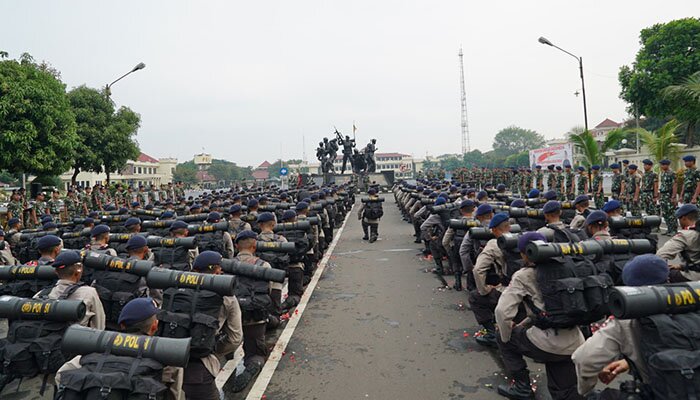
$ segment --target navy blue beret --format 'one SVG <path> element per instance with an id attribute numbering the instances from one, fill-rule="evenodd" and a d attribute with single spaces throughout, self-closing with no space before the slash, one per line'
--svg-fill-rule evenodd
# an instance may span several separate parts
<path id="1" fill-rule="evenodd" d="M 679 218 L 694 212 L 696 213 L 698 212 L 698 208 L 696 205 L 692 204 L 685 204 L 680 207 L 677 210 L 675 214 L 676 217 Z"/>
<path id="2" fill-rule="evenodd" d="M 631 170 L 636 170 L 638 169 L 637 165 L 633 164 L 631 164 L 627 167 Z"/>
<path id="3" fill-rule="evenodd" d="M 445 198 L 440 196 L 440 197 L 437 198 L 434 203 L 435 206 L 444 205 L 446 202 Z"/>
<path id="4" fill-rule="evenodd" d="M 476 196 L 477 200 L 480 200 L 484 198 L 488 197 L 488 193 L 485 191 L 479 191 Z"/>
<path id="5" fill-rule="evenodd" d="M 250 209 L 250 207 L 254 207 L 258 206 L 259 203 L 257 199 L 250 199 L 249 201 L 248 199 L 247 205 Z"/>
<path id="6" fill-rule="evenodd" d="M 186 229 L 188 228 L 188 224 L 186 222 L 179 220 L 177 220 L 172 223 L 169 229 L 170 230 L 182 229 Z"/>
<path id="7" fill-rule="evenodd" d="M 598 224 L 600 224 L 606 222 L 608 218 L 606 213 L 605 212 L 600 210 L 597 210 L 592 212 L 587 216 L 585 221 L 585 225 Z"/>
<path id="8" fill-rule="evenodd" d="M 510 203 L 510 207 L 518 208 L 522 208 L 526 207 L 526 204 L 524 200 L 522 199 L 515 199 Z"/>
<path id="9" fill-rule="evenodd" d="M 315 201 L 319 199 L 319 195 L 316 193 L 315 193 L 310 196 L 310 197 L 312 201 Z M 370 194 L 372 194 L 376 193 L 376 191 L 375 189 L 371 189 L 367 192 Z M 374 193 L 371 192 L 374 191 Z"/>
<path id="10" fill-rule="evenodd" d="M 37 243 L 37 248 L 38 250 L 42 250 L 57 246 L 58 245 L 62 242 L 60 238 L 54 235 L 47 235 L 40 238 L 39 239 Z"/>
<path id="11" fill-rule="evenodd" d="M 528 198 L 535 198 L 539 197 L 540 193 L 541 192 L 537 189 L 532 189 L 528 194 Z"/>
<path id="12" fill-rule="evenodd" d="M 598 165 L 594 165 L 590 167 L 592 168 L 590 169 L 595 170 L 600 170 L 601 167 Z"/>
<path id="13" fill-rule="evenodd" d="M 460 204 L 460 209 L 468 207 L 473 207 L 475 206 L 475 202 L 474 201 L 470 199 L 465 199 L 467 200 L 463 200 Z"/>
<path id="14" fill-rule="evenodd" d="M 621 208 L 621 203 L 617 200 L 611 200 L 607 202 L 603 206 L 602 210 L 605 212 L 611 212 L 620 208 Z"/>
<path id="15" fill-rule="evenodd" d="M 250 230 L 244 230 L 237 235 L 235 241 L 238 242 L 241 240 L 253 238 L 257 238 L 257 235 L 254 231 Z"/>
<path id="16" fill-rule="evenodd" d="M 621 162 L 624 164 L 629 164 L 629 160 L 625 159 Z"/>
<path id="17" fill-rule="evenodd" d="M 502 191 L 506 189 L 506 186 L 503 184 L 498 184 L 496 187 L 496 188 L 498 191 Z"/>
<path id="18" fill-rule="evenodd" d="M 536 165 L 536 169 L 540 169 L 543 167 L 540 165 Z"/>
<path id="19" fill-rule="evenodd" d="M 295 211 L 293 210 L 286 210 L 282 215 L 282 220 L 287 220 L 295 218 L 297 215 Z"/>
<path id="20" fill-rule="evenodd" d="M 444 192 L 442 192 L 437 196 L 440 197 L 441 197 L 447 200 L 449 197 L 448 193 Z"/>
<path id="21" fill-rule="evenodd" d="M 296 204 L 295 209 L 296 211 L 300 211 L 308 209 L 309 206 L 310 205 L 306 202 L 303 201 Z"/>
<path id="22" fill-rule="evenodd" d="M 624 266 L 622 272 L 622 279 L 624 284 L 628 286 L 641 286 L 661 284 L 668 281 L 669 270 L 667 262 L 654 254 L 643 254 L 635 257 Z"/>
<path id="23" fill-rule="evenodd" d="M 552 164 L 551 164 L 547 166 L 547 169 L 552 170 L 554 170 L 555 166 Z"/>
<path id="24" fill-rule="evenodd" d="M 210 270 L 215 266 L 220 265 L 222 260 L 222 256 L 217 252 L 207 250 L 209 251 L 204 251 L 197 256 L 193 264 L 192 268 L 197 271 Z M 249 231 L 244 231 L 239 234 L 239 236 L 245 232 L 251 232 Z"/>
<path id="25" fill-rule="evenodd" d="M 122 309 L 119 316 L 118 321 L 119 324 L 123 324 L 128 327 L 140 322 L 147 320 L 158 313 L 158 308 L 156 307 L 153 299 L 149 297 L 134 298 L 126 304 Z"/>
<path id="26" fill-rule="evenodd" d="M 506 213 L 502 212 L 494 215 L 489 224 L 489 228 L 492 229 L 500 225 L 500 224 L 509 220 L 509 215 Z"/>
<path id="27" fill-rule="evenodd" d="M 8 226 L 11 226 L 19 223 L 20 222 L 19 218 L 14 217 L 9 220 L 8 221 Z"/>
<path id="28" fill-rule="evenodd" d="M 546 203 L 543 208 L 543 212 L 546 214 L 555 212 L 560 210 L 561 208 L 561 203 L 555 200 L 551 200 Z"/>
<path id="29" fill-rule="evenodd" d="M 135 201 L 131 203 L 131 206 L 134 207 L 139 207 L 140 205 L 140 203 L 136 201 Z"/>
<path id="30" fill-rule="evenodd" d="M 166 211 L 162 213 L 161 218 L 173 218 L 174 216 L 174 212 L 172 211 Z"/>
<path id="31" fill-rule="evenodd" d="M 140 235 L 134 235 L 129 238 L 129 239 L 126 244 L 126 249 L 129 250 L 133 250 L 142 248 L 147 246 L 147 242 L 146 238 Z"/>
<path id="32" fill-rule="evenodd" d="M 555 191 L 551 190 L 544 193 L 543 197 L 548 200 L 556 200 L 557 198 L 557 194 Z"/>
<path id="33" fill-rule="evenodd" d="M 649 159 L 644 159 L 642 162 L 643 164 L 648 165 L 653 165 L 653 161 L 652 161 Z"/>
<path id="34" fill-rule="evenodd" d="M 377 190 L 373 188 L 372 188 L 370 189 L 369 189 L 367 193 L 373 195 L 377 193 Z"/>
<path id="35" fill-rule="evenodd" d="M 4 236 L 3 237 L 5 236 L 5 231 L 1 229 L 0 230 L 0 236 Z"/>
<path id="36" fill-rule="evenodd" d="M 620 167 L 620 165 L 616 163 L 614 163 L 610 165 L 610 168 L 613 169 L 619 169 Z"/>
<path id="37" fill-rule="evenodd" d="M 589 201 L 589 197 L 586 195 L 580 195 L 576 197 L 573 203 L 575 205 L 577 205 L 583 202 L 588 201 Z"/>
<path id="38" fill-rule="evenodd" d="M 220 220 L 221 219 L 221 215 L 217 212 L 210 212 L 207 217 L 207 221 L 210 222 L 216 222 Z"/>
<path id="39" fill-rule="evenodd" d="M 696 161 L 696 157 L 692 155 L 687 155 L 683 157 L 683 161 L 685 162 Z"/>
<path id="40" fill-rule="evenodd" d="M 80 263 L 82 259 L 79 252 L 72 250 L 67 250 L 69 251 L 64 251 L 60 252 L 52 264 L 53 267 L 59 269 L 76 264 L 76 263 Z"/>
<path id="41" fill-rule="evenodd" d="M 125 221 L 124 226 L 127 227 L 135 225 L 141 224 L 140 218 L 132 217 L 130 218 L 129 218 Z"/>
<path id="42" fill-rule="evenodd" d="M 50 221 L 43 224 L 42 229 L 45 231 L 52 230 L 57 228 L 57 224 L 51 221 Z"/>
<path id="43" fill-rule="evenodd" d="M 241 212 L 242 208 L 241 205 L 237 204 L 234 204 L 234 205 L 230 207 L 229 212 L 231 214 L 238 213 L 236 212 Z"/>
<path id="44" fill-rule="evenodd" d="M 582 166 L 579 166 L 577 169 L 580 171 L 584 171 L 586 169 Z"/>
<path id="45" fill-rule="evenodd" d="M 106 225 L 98 225 L 91 229 L 91 236 L 93 237 L 106 233 L 110 232 L 110 227 Z"/>
<path id="46" fill-rule="evenodd" d="M 476 216 L 480 216 L 488 214 L 493 212 L 493 207 L 489 204 L 481 204 L 477 209 L 475 213 Z"/>
<path id="47" fill-rule="evenodd" d="M 556 166 L 556 170 L 562 170 L 562 167 L 560 166 Z"/>
<path id="48" fill-rule="evenodd" d="M 274 221 L 275 219 L 275 215 L 270 212 L 264 212 L 260 214 L 259 214 L 257 218 L 257 222 L 260 223 L 268 222 L 270 221 Z"/>
<path id="49" fill-rule="evenodd" d="M 671 163 L 671 161 L 667 159 L 664 159 L 660 161 L 660 164 L 665 165 L 670 165 Z"/>
<path id="50" fill-rule="evenodd" d="M 127 208 L 123 207 L 118 210 L 119 215 L 127 214 L 130 211 Z"/>
<path id="51" fill-rule="evenodd" d="M 528 244 L 533 241 L 540 241 L 547 242 L 545 236 L 540 233 L 535 231 L 534 232 L 526 232 L 521 235 L 518 239 L 518 249 L 521 253 L 525 253 L 525 249 Z"/>

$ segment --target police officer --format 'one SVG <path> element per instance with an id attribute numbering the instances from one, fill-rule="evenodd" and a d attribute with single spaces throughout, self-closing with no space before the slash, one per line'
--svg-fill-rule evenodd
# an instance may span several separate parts
<path id="1" fill-rule="evenodd" d="M 105 329 L 105 323 L 106 319 L 104 310 L 96 289 L 92 287 L 84 285 L 81 281 L 83 269 L 82 259 L 79 253 L 71 250 L 60 252 L 51 265 L 55 268 L 58 280 L 54 287 L 45 289 L 44 291 L 38 293 L 35 297 L 46 297 L 50 299 L 57 299 L 63 295 L 67 290 L 72 293 L 65 299 L 74 300 L 82 300 L 86 306 L 86 313 L 84 317 L 80 322 L 81 325 L 103 330 Z"/>
<path id="2" fill-rule="evenodd" d="M 363 240 L 369 240 L 370 244 L 376 241 L 378 237 L 378 227 L 380 219 L 378 218 L 370 218 L 367 216 L 369 208 L 368 203 L 362 203 L 362 205 L 358 211 L 358 219 L 362 221 L 362 226 L 364 234 Z M 369 201 L 375 201 L 381 208 L 381 203 L 377 202 L 378 198 L 376 189 L 370 188 L 368 191 Z"/>
<path id="3" fill-rule="evenodd" d="M 659 203 L 661 211 L 661 215 L 666 223 L 667 229 L 666 235 L 673 236 L 677 231 L 677 221 L 675 215 L 675 211 L 678 200 L 677 195 L 676 175 L 674 171 L 670 169 L 671 160 L 665 159 L 659 162 L 661 167 L 661 172 L 659 176 Z"/>
<path id="4" fill-rule="evenodd" d="M 454 271 L 455 281 L 453 288 L 458 291 L 463 290 L 462 281 L 463 267 L 459 251 L 460 246 L 466 234 L 466 229 L 455 229 L 449 226 L 442 239 L 442 245 L 447 251 Z M 475 204 L 471 199 L 461 200 L 459 207 L 461 221 L 473 220 L 473 215 L 475 208 Z"/>
<path id="5" fill-rule="evenodd" d="M 8 220 L 7 227 L 8 228 L 6 238 L 13 249 L 20 241 L 21 235 L 21 222 L 19 218 L 13 217 Z"/>
<path id="6" fill-rule="evenodd" d="M 106 254 L 112 256 L 117 256 L 116 250 L 109 248 L 109 243 L 110 227 L 106 225 L 102 224 L 94 227 L 90 232 L 91 240 L 89 244 L 85 246 L 85 249 L 96 252 L 102 254 Z"/>
<path id="7" fill-rule="evenodd" d="M 273 230 L 276 223 L 276 219 L 274 214 L 270 212 L 264 212 L 258 215 L 257 221 L 261 231 L 256 240 L 267 242 L 287 243 L 287 239 L 283 236 L 275 234 Z M 281 310 L 281 300 L 283 286 L 282 283 L 276 282 L 271 282 L 270 287 L 270 293 L 275 310 L 278 314 Z M 287 270 L 288 265 L 274 265 L 275 268 Z"/>
<path id="8" fill-rule="evenodd" d="M 697 170 L 696 165 L 696 157 L 692 155 L 688 155 L 683 158 L 686 169 L 684 173 L 684 178 L 680 196 L 684 204 L 685 203 L 697 203 L 697 198 L 700 193 L 700 171 Z"/>
<path id="9" fill-rule="evenodd" d="M 597 384 L 598 380 L 607 385 L 630 368 L 629 359 L 644 383 L 651 383 L 649 377 L 649 369 L 639 348 L 639 329 L 637 320 L 609 318 L 602 327 L 573 353 L 572 358 L 576 369 L 578 393 L 585 396 L 591 394 Z M 637 256 L 625 265 L 622 272 L 622 280 L 626 286 L 642 286 L 663 284 L 668 281 L 669 272 L 665 260 L 649 253 Z M 607 388 L 604 392 L 617 392 Z M 608 398 L 628 398 L 628 397 L 612 397 Z"/>
<path id="10" fill-rule="evenodd" d="M 571 354 L 585 341 L 579 327 L 564 329 L 542 329 L 536 326 L 525 327 L 517 324 L 516 317 L 521 306 L 525 305 L 529 313 L 534 313 L 527 306 L 527 298 L 539 309 L 544 309 L 544 300 L 538 287 L 536 265 L 529 260 L 525 254 L 525 249 L 528 243 L 537 240 L 546 242 L 544 235 L 536 232 L 527 232 L 518 239 L 518 248 L 524 261 L 524 266 L 514 273 L 509 284 L 502 292 L 495 310 L 495 317 L 499 330 L 498 345 L 508 375 L 514 378 L 513 386 L 499 385 L 497 393 L 512 399 L 529 399 L 534 397 L 530 384 L 529 372 L 524 357 L 528 357 L 545 363 L 549 392 L 553 399 L 582 399 L 576 392 L 576 376 L 574 366 L 571 360 Z"/>
<path id="11" fill-rule="evenodd" d="M 542 233 L 546 237 L 552 237 L 554 234 L 554 230 L 562 230 L 566 227 L 563 221 L 561 221 L 561 202 L 552 200 L 545 203 L 543 208 L 543 212 L 546 223 L 544 227 L 538 229 L 537 232 Z"/>
<path id="12" fill-rule="evenodd" d="M 610 239 L 611 236 L 608 230 L 608 216 L 604 211 L 600 210 L 595 210 L 588 215 L 585 220 L 585 229 L 587 234 L 589 238 L 599 240 L 603 240 Z"/>
<path id="13" fill-rule="evenodd" d="M 678 256 L 680 256 L 685 266 L 673 264 L 669 265 L 671 269 L 670 274 L 670 282 L 683 282 L 700 280 L 700 268 L 686 269 L 690 266 L 700 262 L 700 233 L 694 228 L 699 216 L 699 211 L 697 206 L 693 204 L 685 204 L 679 207 L 675 214 L 682 229 L 671 238 L 657 251 L 656 255 L 669 262 L 673 261 Z"/>
<path id="14" fill-rule="evenodd" d="M 658 211 L 655 203 L 658 201 L 659 191 L 659 176 L 652 170 L 653 166 L 653 161 L 646 159 L 643 162 L 644 173 L 642 177 L 640 201 L 641 199 L 641 208 L 645 211 L 647 215 L 658 215 Z"/>
<path id="15" fill-rule="evenodd" d="M 53 235 L 47 235 L 40 238 L 37 242 L 37 249 L 40 256 L 36 263 L 39 265 L 51 265 L 59 254 L 63 248 L 62 240 L 58 237 Z"/>
<path id="16" fill-rule="evenodd" d="M 436 213 L 431 213 L 429 217 L 421 224 L 421 236 L 428 242 L 429 246 L 430 252 L 436 265 L 432 272 L 437 276 L 443 287 L 449 287 L 443 276 L 445 272 L 443 266 L 443 262 L 444 251 L 442 247 L 440 233 L 442 226 L 442 222 L 440 216 Z M 434 203 L 434 206 L 441 206 L 447 203 L 444 196 L 438 196 Z"/>
<path id="17" fill-rule="evenodd" d="M 490 220 L 489 225 L 494 237 L 488 241 L 486 245 L 477 258 L 473 271 L 476 289 L 470 292 L 468 299 L 478 323 L 484 327 L 485 333 L 475 339 L 479 344 L 496 347 L 496 336 L 494 310 L 504 286 L 497 282 L 487 282 L 487 276 L 492 269 L 501 278 L 505 277 L 507 265 L 504 254 L 497 244 L 497 239 L 504 234 L 510 232 L 510 221 L 507 213 L 498 213 Z"/>
<path id="18" fill-rule="evenodd" d="M 281 309 L 284 310 L 288 310 L 298 304 L 304 291 L 303 285 L 304 275 L 304 262 L 291 262 L 288 267 L 288 296 L 282 304 Z M 297 213 L 293 210 L 286 210 L 282 216 L 282 223 L 293 223 L 297 222 Z"/>
<path id="19" fill-rule="evenodd" d="M 242 208 L 240 204 L 235 204 L 230 207 L 229 212 L 229 232 L 234 240 L 236 235 L 241 232 L 245 230 L 253 230 L 250 224 L 242 220 L 241 219 L 242 212 Z"/>
<path id="20" fill-rule="evenodd" d="M 245 370 L 234 378 L 232 391 L 239 392 L 243 390 L 261 370 L 268 353 L 265 341 L 265 337 L 267 322 L 267 316 L 263 317 L 261 313 L 252 313 L 249 311 L 242 312 L 244 362 Z M 237 236 L 236 241 L 238 252 L 236 259 L 245 263 L 257 265 L 264 268 L 271 268 L 270 264 L 261 260 L 255 256 L 257 235 L 254 231 L 247 230 L 242 232 Z"/>
<path id="21" fill-rule="evenodd" d="M 576 210 L 576 214 L 569 225 L 570 229 L 581 229 L 584 227 L 586 218 L 590 213 L 589 206 L 589 199 L 588 195 L 580 195 L 576 197 L 573 203 Z"/>
<path id="22" fill-rule="evenodd" d="M 243 335 L 242 331 L 240 307 L 235 296 L 223 296 L 223 304 L 220 310 L 218 321 L 219 331 L 216 336 L 222 338 L 217 341 L 215 352 L 202 358 L 190 358 L 184 373 L 183 391 L 188 399 L 219 400 L 219 393 L 216 385 L 215 378 L 221 370 L 220 360 L 235 351 L 241 343 Z M 221 255 L 213 251 L 204 251 L 194 260 L 193 270 L 198 273 L 219 275 L 223 273 L 221 269 Z"/>
<path id="23" fill-rule="evenodd" d="M 156 317 L 159 311 L 152 298 L 139 298 L 132 300 L 125 305 L 119 316 L 119 324 L 123 332 L 140 335 L 154 336 L 158 328 L 158 320 Z M 182 388 L 183 380 L 183 368 L 175 367 L 165 366 L 160 381 L 168 387 L 167 400 L 184 400 L 185 398 Z M 61 375 L 67 372 L 80 369 L 82 356 L 77 356 L 67 362 L 57 371 L 55 379 L 57 386 L 62 387 Z"/>
<path id="24" fill-rule="evenodd" d="M 478 255 L 475 247 L 477 246 L 477 241 L 471 238 L 467 231 L 460 245 L 459 254 L 464 272 L 465 276 L 467 290 L 470 292 L 476 290 L 476 285 L 473 274 L 474 264 Z M 480 223 L 482 227 L 488 228 L 490 221 L 494 215 L 492 206 L 489 204 L 482 204 L 475 210 L 475 219 Z"/>
<path id="25" fill-rule="evenodd" d="M 4 230 L 0 229 L 0 265 L 16 265 L 20 263 L 14 256 L 11 251 L 11 247 L 9 243 L 5 239 L 5 234 Z"/>
<path id="26" fill-rule="evenodd" d="M 169 229 L 169 233 L 168 237 L 175 238 L 186 238 L 188 235 L 188 227 L 187 223 L 183 221 L 178 220 L 173 222 Z M 188 249 L 186 262 L 187 264 L 187 270 L 191 269 L 191 267 L 194 261 L 199 254 L 199 251 L 197 247 L 193 249 Z M 174 262 L 178 262 L 177 258 Z"/>

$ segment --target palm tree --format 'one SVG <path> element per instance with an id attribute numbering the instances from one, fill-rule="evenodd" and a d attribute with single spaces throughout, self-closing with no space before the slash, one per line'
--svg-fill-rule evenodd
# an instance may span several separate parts
<path id="1" fill-rule="evenodd" d="M 596 141 L 596 140 L 590 131 L 584 131 L 580 133 L 570 135 L 569 139 L 583 156 L 582 164 L 590 169 L 591 165 L 601 164 L 605 153 L 619 143 L 626 136 L 627 132 L 621 129 L 616 129 L 607 133 L 604 141 L 600 143 Z"/>
<path id="2" fill-rule="evenodd" d="M 643 144 L 646 146 L 650 153 L 656 160 L 669 159 L 675 164 L 678 158 L 679 149 L 675 144 L 679 142 L 678 138 L 675 133 L 680 129 L 681 123 L 674 119 L 665 124 L 660 128 L 653 132 L 647 130 L 643 128 L 634 128 L 629 130 L 629 132 L 638 133 Z"/>
<path id="3" fill-rule="evenodd" d="M 661 94 L 666 99 L 674 103 L 677 111 L 675 117 L 686 130 L 685 142 L 690 148 L 694 143 L 694 139 L 693 134 L 695 129 L 700 123 L 700 70 L 685 79 L 678 85 L 671 85 L 662 90 Z"/>

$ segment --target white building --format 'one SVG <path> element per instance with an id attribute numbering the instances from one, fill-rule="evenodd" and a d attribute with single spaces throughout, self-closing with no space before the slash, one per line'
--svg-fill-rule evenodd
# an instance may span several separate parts
<path id="1" fill-rule="evenodd" d="M 110 180 L 115 183 L 118 182 L 135 187 L 141 186 L 166 184 L 173 181 L 173 174 L 177 164 L 177 158 L 163 158 L 159 160 L 141 152 L 137 160 L 127 161 L 126 165 L 121 171 L 110 174 Z M 77 185 L 83 187 L 92 186 L 98 183 L 106 183 L 107 177 L 105 173 L 84 172 L 82 170 L 78 175 L 76 181 Z M 73 171 L 71 170 L 59 176 L 63 185 L 63 189 L 67 189 L 71 182 Z"/>

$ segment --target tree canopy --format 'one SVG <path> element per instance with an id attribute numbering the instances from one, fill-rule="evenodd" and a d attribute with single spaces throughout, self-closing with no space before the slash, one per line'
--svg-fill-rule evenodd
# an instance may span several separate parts
<path id="1" fill-rule="evenodd" d="M 522 128 L 515 126 L 509 126 L 499 131 L 494 138 L 493 146 L 493 150 L 497 153 L 506 157 L 510 155 L 522 153 L 524 151 L 535 149 L 542 147 L 545 143 L 544 137 L 540 134 L 532 130 Z"/>
<path id="2" fill-rule="evenodd" d="M 76 130 L 76 122 L 65 92 L 65 86 L 46 64 L 37 65 L 30 56 L 25 53 L 20 60 L 0 60 L 0 168 L 12 172 L 25 172 L 40 175 L 59 175 L 71 167 L 79 139 Z"/>
<path id="3" fill-rule="evenodd" d="M 678 115 L 681 111 L 678 104 L 665 97 L 660 95 L 661 91 L 668 86 L 678 84 L 696 72 L 700 70 L 700 18 L 685 18 L 655 25 L 644 29 L 640 33 L 640 48 L 631 66 L 626 65 L 620 68 L 619 75 L 619 81 L 622 88 L 620 97 L 630 104 L 629 113 L 666 119 L 670 116 Z"/>

